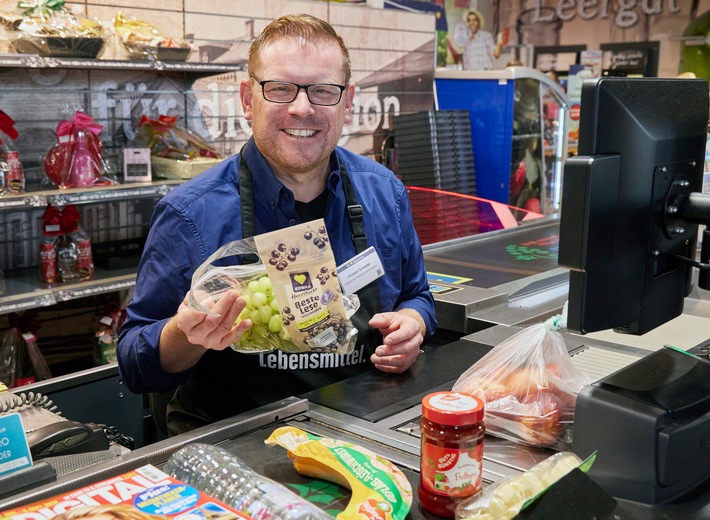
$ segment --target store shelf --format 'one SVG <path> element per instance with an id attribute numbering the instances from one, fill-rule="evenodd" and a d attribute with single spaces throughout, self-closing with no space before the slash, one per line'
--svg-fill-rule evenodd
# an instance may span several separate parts
<path id="1" fill-rule="evenodd" d="M 13 272 L 12 276 L 5 279 L 3 293 L 0 297 L 0 314 L 23 311 L 28 309 L 51 306 L 60 302 L 128 289 L 134 287 L 136 276 L 135 269 L 109 270 L 97 268 L 91 280 L 75 283 L 50 285 L 40 282 L 38 269 L 29 269 Z"/>
<path id="2" fill-rule="evenodd" d="M 84 204 L 124 200 L 165 195 L 177 185 L 184 181 L 178 180 L 162 180 L 149 183 L 121 184 L 89 188 L 79 188 L 63 190 L 58 189 L 30 192 L 18 195 L 5 194 L 0 199 L 0 210 L 12 210 L 37 207 L 45 207 L 49 205 L 60 206 L 68 204 Z"/>
<path id="3" fill-rule="evenodd" d="M 13 312 L 54 305 L 60 302 L 128 289 L 134 286 L 136 277 L 135 268 L 116 269 L 110 270 L 97 267 L 91 280 L 79 283 L 50 285 L 41 282 L 36 268 L 15 270 L 5 274 L 4 289 L 0 295 L 0 315 Z M 7 211 L 56 205 L 101 203 L 110 201 L 133 200 L 138 198 L 161 197 L 184 181 L 178 180 L 163 180 L 149 183 L 123 184 L 94 188 L 40 191 L 18 195 L 5 195 L 0 198 L 0 211 Z"/>
<path id="4" fill-rule="evenodd" d="M 45 68 L 59 69 L 118 70 L 137 70 L 183 72 L 187 72 L 195 74 L 211 74 L 227 72 L 246 69 L 244 64 L 218 64 L 183 62 L 173 62 L 154 60 L 137 61 L 133 60 L 114 60 L 44 57 L 33 54 L 0 54 L 0 67 L 16 68 L 30 68 L 34 69 Z"/>
<path id="5" fill-rule="evenodd" d="M 41 281 L 37 267 L 28 267 L 27 251 L 36 251 L 35 241 L 38 235 L 36 227 L 37 218 L 46 206 L 84 205 L 87 212 L 87 231 L 101 236 L 93 237 L 97 246 L 139 238 L 135 233 L 145 231 L 148 215 L 141 214 L 142 221 L 129 224 L 133 228 L 122 230 L 120 226 L 126 226 L 117 212 L 133 211 L 135 207 L 124 203 L 139 200 L 153 200 L 162 197 L 184 181 L 157 179 L 148 183 L 130 183 L 61 190 L 38 185 L 26 193 L 17 195 L 7 193 L 0 195 L 0 220 L 6 228 L 0 235 L 8 246 L 4 252 L 5 275 L 0 296 L 0 315 L 37 308 L 50 307 L 62 302 L 130 289 L 135 285 L 136 273 L 135 265 L 122 264 L 120 269 L 107 270 L 108 262 L 97 267 L 91 280 L 79 283 L 48 285 Z M 11 73 L 12 69 L 47 70 L 69 69 L 90 71 L 105 71 L 122 76 L 132 70 L 150 72 L 155 76 L 171 73 L 183 75 L 187 78 L 179 92 L 189 91 L 192 80 L 199 77 L 233 72 L 245 69 L 243 64 L 217 64 L 161 61 L 155 60 L 113 60 L 52 57 L 18 53 L 14 54 L 0 54 L 0 72 Z M 91 86 L 91 74 L 86 85 L 80 81 L 71 84 L 79 91 Z M 52 90 L 53 86 L 33 83 L 32 89 L 45 89 L 45 95 Z M 20 115 L 19 120 L 35 117 L 30 114 Z M 16 254 L 20 256 L 11 262 L 7 259 Z M 92 99 L 87 99 L 87 106 L 91 106 Z M 47 144 L 35 145 L 47 149 Z M 26 84 L 20 82 L 21 88 L 26 88 Z M 17 224 L 12 228 L 8 222 Z"/>

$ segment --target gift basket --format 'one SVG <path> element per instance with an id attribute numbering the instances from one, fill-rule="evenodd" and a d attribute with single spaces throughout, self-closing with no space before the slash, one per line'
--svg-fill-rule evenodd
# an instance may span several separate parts
<path id="1" fill-rule="evenodd" d="M 13 141 L 20 135 L 15 128 L 15 121 L 7 115 L 4 111 L 0 110 L 0 176 L 0 193 L 20 194 L 25 192 L 25 179 L 24 170 L 20 158 L 19 153 L 15 146 Z"/>
<path id="2" fill-rule="evenodd" d="M 45 156 L 44 161 L 44 173 L 53 185 L 60 189 L 74 188 L 86 188 L 96 186 L 118 184 L 103 156 L 103 146 L 98 136 L 104 127 L 97 123 L 89 115 L 78 109 L 72 117 L 60 121 L 56 129 L 57 142 L 52 146 Z"/>
<path id="3" fill-rule="evenodd" d="M 157 177 L 172 179 L 188 179 L 195 176 L 221 161 L 223 157 L 205 140 L 198 135 L 176 124 L 176 118 L 164 115 L 155 120 L 143 115 L 139 122 L 139 127 L 136 137 L 136 144 L 151 149 L 151 163 L 153 174 Z"/>
<path id="4" fill-rule="evenodd" d="M 19 10 L 13 12 L 0 14 L 0 23 L 16 51 L 22 53 L 37 54 L 48 57 L 67 57 L 96 58 L 103 48 L 106 34 L 103 26 L 97 21 L 68 9 L 63 0 L 34 0 L 17 2 Z"/>
<path id="5" fill-rule="evenodd" d="M 571 431 L 577 395 L 584 384 L 591 384 L 591 379 L 576 368 L 572 363 L 560 331 L 566 322 L 563 314 L 545 322 L 527 327 L 500 343 L 462 374 L 453 386 L 453 390 L 480 396 L 485 402 L 485 425 L 487 433 L 525 445 L 540 447 L 555 447 L 567 442 Z"/>
<path id="6" fill-rule="evenodd" d="M 168 37 L 154 26 L 142 20 L 127 18 L 119 11 L 113 21 L 115 29 L 130 57 L 134 59 L 154 59 L 162 61 L 185 61 L 192 49 L 189 43 Z"/>
<path id="7" fill-rule="evenodd" d="M 189 294 L 189 307 L 201 312 L 210 313 L 214 305 L 227 291 L 236 290 L 248 303 L 236 321 L 251 319 L 252 326 L 233 347 L 236 351 L 254 353 L 277 349 L 289 352 L 306 352 L 310 351 L 346 354 L 354 349 L 358 331 L 349 320 L 359 307 L 358 296 L 342 294 L 336 274 L 335 261 L 330 248 L 324 221 L 322 219 L 226 244 L 209 257 L 194 273 Z"/>
<path id="8" fill-rule="evenodd" d="M 89 280 L 93 276 L 94 268 L 91 240 L 87 233 L 80 227 L 80 214 L 75 205 L 69 205 L 61 209 L 53 206 L 47 206 L 42 221 L 42 235 L 40 243 L 40 279 L 47 284 L 77 282 Z"/>

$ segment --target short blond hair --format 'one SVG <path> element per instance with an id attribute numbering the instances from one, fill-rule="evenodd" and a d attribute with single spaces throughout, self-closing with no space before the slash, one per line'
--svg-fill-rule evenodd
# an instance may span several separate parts
<path id="1" fill-rule="evenodd" d="M 336 32 L 330 24 L 323 20 L 308 14 L 292 14 L 283 16 L 269 23 L 255 40 L 251 44 L 248 56 L 248 69 L 250 73 L 254 73 L 260 64 L 261 53 L 266 46 L 282 39 L 301 39 L 305 41 L 314 43 L 333 42 L 337 43 L 340 48 L 343 60 L 343 72 L 345 76 L 345 84 L 349 83 L 351 75 L 351 64 L 349 52 L 342 38 Z"/>
<path id="2" fill-rule="evenodd" d="M 485 22 L 484 18 L 482 15 L 479 11 L 474 9 L 469 9 L 471 10 L 468 10 L 465 16 L 465 20 L 467 23 L 469 15 L 473 15 L 478 19 L 479 23 L 479 29 L 483 29 Z"/>

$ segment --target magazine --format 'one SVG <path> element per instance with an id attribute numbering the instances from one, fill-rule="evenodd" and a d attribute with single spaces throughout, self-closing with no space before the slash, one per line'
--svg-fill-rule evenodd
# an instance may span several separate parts
<path id="1" fill-rule="evenodd" d="M 167 517 L 178 520 L 251 520 L 250 518 L 202 492 L 168 475 L 153 465 L 146 465 L 139 468 L 111 478 L 47 499 L 10 510 L 0 511 L 0 520 L 92 520 L 155 520 Z"/>

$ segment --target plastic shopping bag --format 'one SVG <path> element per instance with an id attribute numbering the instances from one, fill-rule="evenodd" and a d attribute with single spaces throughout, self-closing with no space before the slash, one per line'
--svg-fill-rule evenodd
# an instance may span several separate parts
<path id="1" fill-rule="evenodd" d="M 577 395 L 584 384 L 591 384 L 590 378 L 578 370 L 572 363 L 559 328 L 559 317 L 525 328 L 499 344 L 462 374 L 453 386 L 453 390 L 479 395 L 485 402 L 485 419 L 486 432 L 522 444 L 543 447 L 551 447 L 561 441 L 572 423 Z"/>

